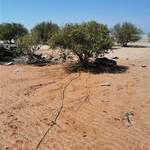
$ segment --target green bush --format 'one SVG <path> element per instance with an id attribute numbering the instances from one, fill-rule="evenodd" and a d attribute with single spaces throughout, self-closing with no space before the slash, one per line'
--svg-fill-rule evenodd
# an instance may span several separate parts
<path id="1" fill-rule="evenodd" d="M 57 48 L 61 48 L 62 50 L 67 49 L 68 49 L 78 56 L 80 64 L 85 67 L 89 64 L 89 59 L 93 57 L 94 55 L 97 56 L 102 56 L 106 53 L 111 49 L 113 44 L 112 41 L 112 40 L 109 35 L 109 31 L 106 25 L 100 24 L 94 21 L 90 21 L 92 22 L 88 22 L 80 24 L 67 24 L 63 27 L 61 31 L 54 35 L 52 37 L 48 42 L 51 48 L 55 49 Z"/>

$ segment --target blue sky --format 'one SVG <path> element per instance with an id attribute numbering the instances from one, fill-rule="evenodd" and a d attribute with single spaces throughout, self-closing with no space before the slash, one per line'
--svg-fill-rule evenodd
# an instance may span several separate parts
<path id="1" fill-rule="evenodd" d="M 141 28 L 145 32 L 150 32 L 150 0 L 0 0 L 0 23 L 5 22 L 12 22 L 21 23 L 30 30 L 34 25 L 43 21 L 51 21 L 59 25 L 63 25 L 68 22 L 79 23 L 85 21 L 95 20 L 100 23 L 107 24 L 111 28 L 117 23 L 121 23 L 126 21 L 134 23 L 137 27 Z"/>

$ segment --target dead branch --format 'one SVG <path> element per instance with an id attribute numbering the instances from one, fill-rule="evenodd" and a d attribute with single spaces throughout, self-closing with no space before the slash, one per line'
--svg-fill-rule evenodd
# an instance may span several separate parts
<path id="1" fill-rule="evenodd" d="M 56 122 L 61 113 L 62 110 L 64 106 L 64 102 L 65 94 L 66 89 L 72 81 L 78 78 L 79 78 L 81 73 L 79 71 L 79 75 L 77 77 L 71 78 L 69 82 L 65 85 L 62 91 L 62 94 L 61 105 L 58 112 L 57 113 L 57 114 L 54 118 L 49 125 L 49 127 L 39 142 L 36 147 L 36 150 L 38 150 L 39 147 L 43 141 L 50 130 L 55 124 L 56 126 Z"/>

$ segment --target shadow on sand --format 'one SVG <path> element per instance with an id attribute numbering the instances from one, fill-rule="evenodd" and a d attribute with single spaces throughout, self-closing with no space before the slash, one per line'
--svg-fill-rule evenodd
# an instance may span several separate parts
<path id="1" fill-rule="evenodd" d="M 125 48 L 149 48 L 149 46 L 136 45 L 129 45 Z"/>
<path id="2" fill-rule="evenodd" d="M 119 73 L 124 73 L 128 71 L 126 70 L 130 69 L 126 66 L 120 65 L 108 66 L 100 65 L 96 65 L 90 66 L 86 68 L 82 68 L 79 64 L 70 64 L 65 68 L 68 73 L 76 73 L 80 71 L 83 72 L 89 72 L 93 74 L 97 74 L 108 73 L 112 73 L 114 74 Z"/>

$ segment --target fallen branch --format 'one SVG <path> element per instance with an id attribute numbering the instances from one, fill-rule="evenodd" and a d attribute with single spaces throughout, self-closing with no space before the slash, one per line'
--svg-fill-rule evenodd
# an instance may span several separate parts
<path id="1" fill-rule="evenodd" d="M 57 113 L 57 114 L 54 118 L 49 125 L 49 127 L 41 139 L 36 147 L 36 150 L 38 150 L 39 147 L 43 141 L 50 130 L 56 123 L 57 120 L 60 115 L 62 110 L 64 106 L 64 101 L 66 88 L 68 87 L 71 82 L 79 77 L 80 77 L 80 73 L 81 75 L 80 71 L 78 76 L 71 79 L 70 80 L 64 87 L 62 91 L 62 94 L 61 105 L 58 112 Z"/>

